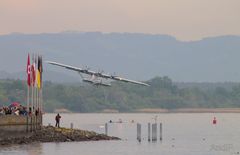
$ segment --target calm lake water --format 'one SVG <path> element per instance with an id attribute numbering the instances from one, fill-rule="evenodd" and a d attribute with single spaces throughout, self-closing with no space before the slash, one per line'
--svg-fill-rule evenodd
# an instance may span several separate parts
<path id="1" fill-rule="evenodd" d="M 110 120 L 115 121 L 121 119 L 124 123 L 114 123 L 108 124 L 108 135 L 117 136 L 123 139 L 120 141 L 108 141 L 86 142 L 51 143 L 38 143 L 26 145 L 16 145 L 9 147 L 0 147 L 0 155 L 67 155 L 140 155 L 220 155 L 225 155 L 240 154 L 240 114 L 61 114 L 62 118 L 61 121 L 61 125 L 68 128 L 72 122 L 75 128 L 90 130 L 100 133 L 105 133 L 104 124 Z M 155 142 L 147 142 L 147 122 L 155 123 L 154 117 L 157 117 L 157 123 L 163 122 L 163 140 Z M 136 139 L 136 124 L 137 122 L 142 124 L 142 142 L 138 142 Z M 44 114 L 44 125 L 48 125 L 49 123 L 54 124 L 55 114 Z M 212 122 L 213 117 L 217 117 L 217 125 L 213 125 Z M 130 122 L 134 119 L 134 123 Z"/>

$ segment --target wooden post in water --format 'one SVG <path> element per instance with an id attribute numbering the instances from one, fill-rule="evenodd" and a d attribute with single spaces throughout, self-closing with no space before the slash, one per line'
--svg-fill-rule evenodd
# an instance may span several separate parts
<path id="1" fill-rule="evenodd" d="M 140 143 L 141 141 L 141 124 L 137 123 L 137 139 Z"/>
<path id="2" fill-rule="evenodd" d="M 155 123 L 153 124 L 152 125 L 152 139 L 153 143 L 155 141 L 157 141 L 157 124 Z"/>
<path id="3" fill-rule="evenodd" d="M 108 135 L 108 123 L 105 123 L 105 134 Z"/>
<path id="4" fill-rule="evenodd" d="M 161 122 L 159 127 L 160 135 L 160 141 L 162 141 L 162 124 Z"/>
<path id="5" fill-rule="evenodd" d="M 71 123 L 70 126 L 71 129 L 73 129 L 73 123 Z"/>
<path id="6" fill-rule="evenodd" d="M 148 123 L 148 140 L 150 143 L 151 139 L 151 125 L 152 124 Z"/>
<path id="7" fill-rule="evenodd" d="M 40 129 L 42 129 L 42 112 L 40 115 Z"/>

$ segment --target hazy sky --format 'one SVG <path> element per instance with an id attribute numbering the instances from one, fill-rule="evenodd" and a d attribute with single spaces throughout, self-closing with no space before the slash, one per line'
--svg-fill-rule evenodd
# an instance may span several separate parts
<path id="1" fill-rule="evenodd" d="M 136 32 L 158 34 L 167 34 L 172 35 L 181 40 L 192 40 L 199 39 L 204 37 L 231 34 L 236 35 L 240 35 L 240 0 L 0 0 L 0 34 L 6 34 L 14 32 L 33 33 L 71 31 L 91 31 L 114 32 Z"/>

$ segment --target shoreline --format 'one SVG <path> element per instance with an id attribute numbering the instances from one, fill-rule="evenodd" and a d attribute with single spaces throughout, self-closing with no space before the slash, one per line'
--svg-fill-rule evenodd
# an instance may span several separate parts
<path id="1" fill-rule="evenodd" d="M 188 108 L 172 109 L 155 109 L 147 108 L 145 109 L 139 109 L 134 112 L 139 113 L 240 113 L 240 108 Z"/>
<path id="2" fill-rule="evenodd" d="M 121 112 L 117 111 L 119 110 L 113 109 L 105 109 L 99 112 L 83 112 L 80 114 L 92 114 L 90 113 L 97 114 L 102 114 L 100 113 L 106 114 L 111 113 L 115 114 L 128 113 L 240 113 L 240 108 L 187 108 L 171 109 L 153 108 L 143 108 L 141 109 L 136 109 L 131 111 Z M 70 114 L 76 114 L 81 112 L 63 112 L 61 113 Z M 53 111 L 54 115 L 55 113 Z M 51 114 L 53 114 L 52 113 L 48 113 Z"/>
<path id="3" fill-rule="evenodd" d="M 28 144 L 37 142 L 41 143 L 50 142 L 71 142 L 90 141 L 111 140 L 120 140 L 120 138 L 116 137 L 108 136 L 104 134 L 99 134 L 95 132 L 77 129 L 61 128 L 56 128 L 52 126 L 43 126 L 42 129 L 32 133 L 15 133 L 13 134 L 9 132 L 10 133 L 2 133 L 0 140 L 0 146 L 6 146 L 16 144 Z"/>

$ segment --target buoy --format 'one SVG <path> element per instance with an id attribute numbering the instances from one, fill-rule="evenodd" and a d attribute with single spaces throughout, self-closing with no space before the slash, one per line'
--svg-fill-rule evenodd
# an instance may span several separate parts
<path id="1" fill-rule="evenodd" d="M 100 125 L 99 128 L 104 128 L 105 126 L 104 125 Z"/>
<path id="2" fill-rule="evenodd" d="M 215 126 L 217 123 L 216 117 L 215 116 L 212 122 Z"/>

